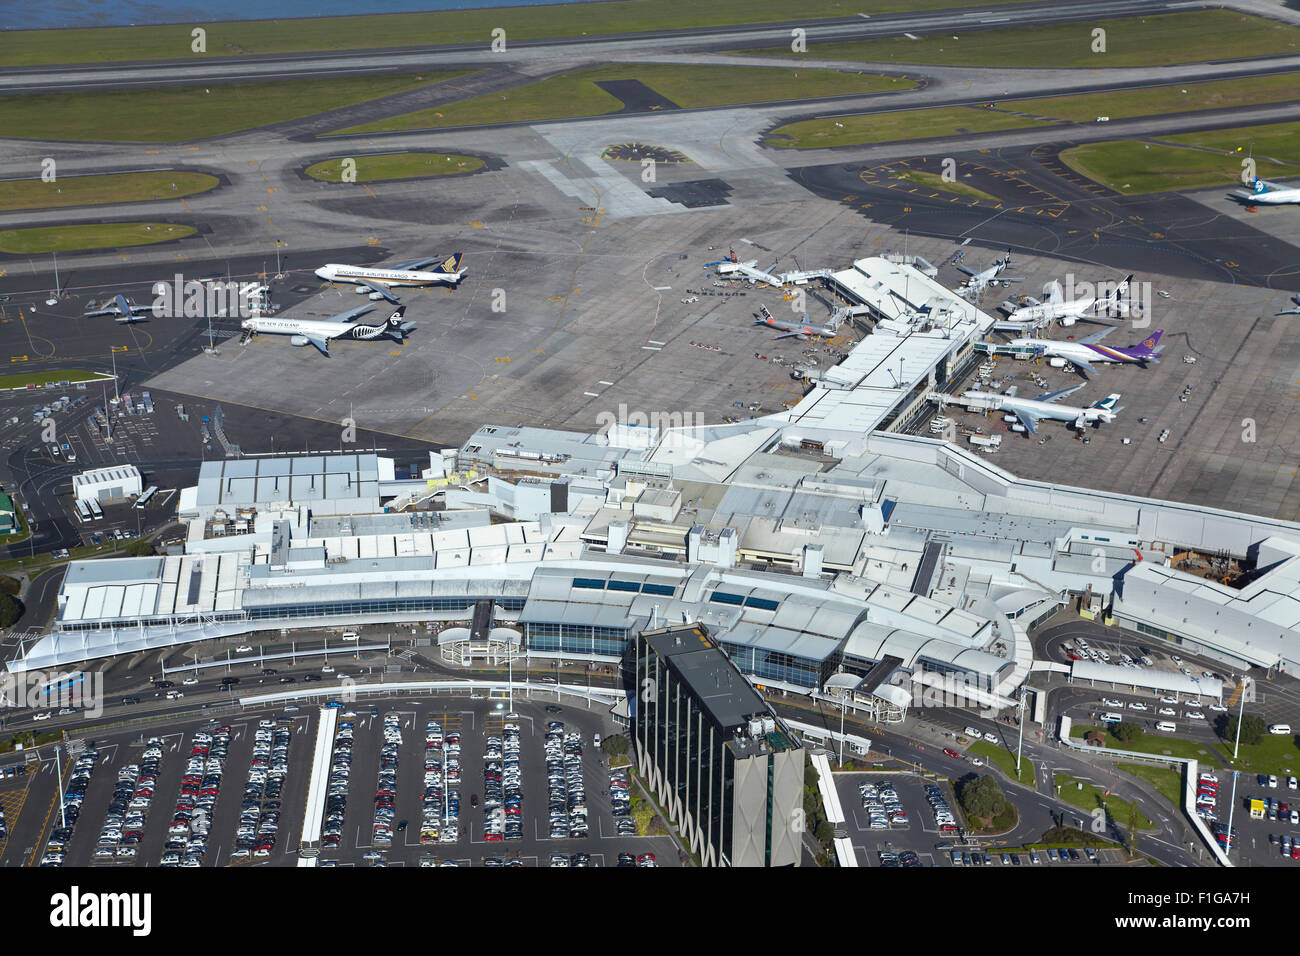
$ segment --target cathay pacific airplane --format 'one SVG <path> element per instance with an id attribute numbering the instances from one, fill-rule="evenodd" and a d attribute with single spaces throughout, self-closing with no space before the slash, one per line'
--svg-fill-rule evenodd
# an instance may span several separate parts
<path id="1" fill-rule="evenodd" d="M 457 253 L 443 259 L 434 270 L 420 271 L 426 266 L 437 261 L 436 257 L 399 264 L 393 268 L 373 268 L 331 263 L 316 270 L 315 274 L 326 281 L 356 284 L 358 294 L 369 294 L 372 299 L 384 298 L 397 305 L 399 299 L 390 291 L 391 287 L 434 285 L 439 284 L 456 285 L 463 277 L 466 271 L 461 268 L 464 253 Z"/>
<path id="2" fill-rule="evenodd" d="M 1007 411 L 1015 414 L 1026 432 L 1035 435 L 1039 419 L 1046 419 L 1070 422 L 1075 429 L 1082 430 L 1087 424 L 1111 423 L 1122 409 L 1115 404 L 1121 396 L 1117 393 L 1083 408 L 1056 404 L 1058 400 L 1084 387 L 1084 382 L 1071 387 L 1042 395 L 1035 399 L 1017 398 L 1015 385 L 1003 393 L 976 391 L 967 391 L 958 396 L 935 393 L 929 397 L 941 406 L 945 404 L 963 405 L 970 409 L 986 411 Z"/>
<path id="3" fill-rule="evenodd" d="M 294 346 L 312 345 L 328 357 L 328 340 L 342 337 L 363 340 L 387 337 L 402 343 L 413 326 L 403 322 L 404 307 L 398 307 L 383 324 L 373 325 L 351 322 L 374 307 L 365 305 L 324 320 L 311 320 L 287 318 L 255 317 L 244 320 L 240 325 L 245 331 L 241 344 L 246 344 L 255 333 L 283 334 L 291 336 L 290 344 Z"/>

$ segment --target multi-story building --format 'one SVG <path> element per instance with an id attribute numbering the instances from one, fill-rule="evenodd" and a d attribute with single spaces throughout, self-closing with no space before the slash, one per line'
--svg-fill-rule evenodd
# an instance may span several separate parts
<path id="1" fill-rule="evenodd" d="M 636 696 L 632 729 L 639 768 L 692 852 L 704 866 L 799 866 L 803 829 L 802 794 L 805 758 L 802 746 L 779 721 L 765 702 L 700 623 L 640 632 L 636 640 Z"/>

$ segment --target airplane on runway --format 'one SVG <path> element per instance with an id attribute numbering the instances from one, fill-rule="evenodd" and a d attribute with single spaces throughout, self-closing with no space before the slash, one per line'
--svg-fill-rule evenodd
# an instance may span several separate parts
<path id="1" fill-rule="evenodd" d="M 1099 302 L 1098 295 L 1090 295 L 1064 301 L 1060 283 L 1053 280 L 1047 292 L 1047 301 L 1039 302 L 1029 297 L 1029 304 L 1015 309 L 1007 316 L 1006 322 L 1035 326 L 1057 320 L 1063 326 L 1071 326 L 1080 320 L 1101 322 L 1111 320 L 1100 317 L 1092 311 Z M 1103 307 L 1106 312 L 1117 309 L 1124 293 L 1135 276 L 1129 273 L 1116 287 L 1113 294 L 1105 299 Z"/>
<path id="2" fill-rule="evenodd" d="M 256 332 L 291 335 L 290 344 L 294 346 L 313 345 L 328 358 L 328 341 L 337 338 L 350 338 L 364 340 L 385 337 L 404 343 L 406 334 L 414 327 L 403 322 L 404 306 L 400 306 L 381 325 L 353 324 L 352 320 L 374 307 L 364 305 L 324 320 L 259 317 L 249 318 L 240 323 L 245 332 L 240 344 L 246 344 Z"/>
<path id="3" fill-rule="evenodd" d="M 955 266 L 969 277 L 957 290 L 959 294 L 964 295 L 981 292 L 988 287 L 998 285 L 1008 286 L 1012 283 L 1022 281 L 1022 277 L 1003 277 L 1002 273 L 1011 263 L 1011 253 L 1008 249 L 1006 255 L 998 260 L 990 267 L 981 271 L 977 271 L 956 261 Z"/>
<path id="4" fill-rule="evenodd" d="M 1012 386 L 1004 393 L 967 391 L 958 396 L 935 393 L 929 397 L 941 406 L 948 404 L 965 405 L 968 409 L 990 411 L 1007 411 L 1015 414 L 1028 434 L 1036 434 L 1038 420 L 1043 419 L 1066 421 L 1079 431 L 1089 424 L 1111 423 L 1123 408 L 1115 406 L 1120 396 L 1117 392 L 1086 407 L 1057 405 L 1058 400 L 1084 387 L 1085 383 L 1042 395 L 1035 399 L 1016 398 L 1016 387 Z"/>
<path id="5" fill-rule="evenodd" d="M 1278 315 L 1300 314 L 1300 294 L 1292 296 L 1291 301 L 1295 303 L 1295 307 L 1276 313 Z"/>
<path id="6" fill-rule="evenodd" d="M 154 309 L 153 305 L 139 305 L 131 303 L 124 295 L 118 293 L 112 301 L 107 303 L 101 308 L 83 313 L 83 317 L 95 317 L 109 315 L 115 316 L 116 323 L 124 324 L 138 321 L 140 316 L 152 313 Z"/>
<path id="7" fill-rule="evenodd" d="M 1300 187 L 1288 187 L 1256 178 L 1252 181 L 1252 189 L 1248 191 L 1239 191 L 1229 195 L 1249 206 L 1258 205 L 1275 205 L 1300 203 Z"/>
<path id="8" fill-rule="evenodd" d="M 1139 344 L 1125 348 L 1111 348 L 1098 343 L 1115 329 L 1111 326 L 1076 342 L 1060 341 L 1025 337 L 1012 340 L 1009 345 L 1033 348 L 1040 355 L 1062 358 L 1076 366 L 1087 376 L 1097 373 L 1091 362 L 1104 362 L 1141 365 L 1142 367 L 1159 362 L 1159 355 L 1162 347 L 1158 344 L 1164 330 L 1158 330 Z"/>
<path id="9" fill-rule="evenodd" d="M 359 286 L 355 291 L 359 294 L 369 294 L 371 299 L 383 298 L 397 305 L 400 300 L 390 291 L 391 287 L 436 285 L 441 284 L 456 286 L 466 273 L 461 266 L 464 257 L 463 253 L 456 253 L 438 262 L 437 257 L 428 258 L 399 264 L 392 269 L 363 267 L 332 263 L 315 270 L 315 274 L 326 281 L 349 283 Z M 437 267 L 431 270 L 421 271 L 424 267 L 437 262 Z"/>
<path id="10" fill-rule="evenodd" d="M 822 336 L 828 338 L 835 338 L 836 330 L 829 325 L 823 326 L 812 325 L 807 323 L 807 314 L 803 314 L 803 322 L 797 322 L 790 320 L 782 320 L 774 318 L 766 306 L 760 305 L 760 316 L 755 319 L 755 323 L 769 327 L 784 333 L 776 336 L 775 340 L 786 338 L 797 337 L 805 341 L 817 336 Z"/>

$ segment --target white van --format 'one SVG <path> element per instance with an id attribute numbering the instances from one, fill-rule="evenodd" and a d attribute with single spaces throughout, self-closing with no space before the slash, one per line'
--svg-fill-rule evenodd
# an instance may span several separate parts
<path id="1" fill-rule="evenodd" d="M 1108 723 L 1118 723 L 1123 721 L 1123 716 L 1117 713 L 1109 712 L 1101 714 L 1101 721 Z"/>
<path id="2" fill-rule="evenodd" d="M 1287 724 L 1273 724 L 1268 727 L 1268 733 L 1275 735 L 1288 735 L 1292 733 L 1291 725 Z"/>
<path id="3" fill-rule="evenodd" d="M 342 640 L 346 642 L 355 641 L 359 640 L 359 634 L 355 631 L 349 630 L 342 633 Z"/>
<path id="4" fill-rule="evenodd" d="M 1160 721 L 1155 724 L 1155 729 L 1162 732 L 1171 733 L 1175 732 L 1177 728 L 1175 723 L 1168 721 Z"/>

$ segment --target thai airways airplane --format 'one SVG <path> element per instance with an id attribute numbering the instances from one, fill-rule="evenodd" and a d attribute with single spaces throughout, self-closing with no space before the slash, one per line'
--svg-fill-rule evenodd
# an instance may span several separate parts
<path id="1" fill-rule="evenodd" d="M 820 336 L 828 338 L 835 338 L 836 330 L 828 325 L 822 326 L 807 324 L 807 314 L 803 314 L 803 322 L 797 322 L 790 320 L 783 320 L 774 318 L 765 306 L 760 305 L 760 316 L 755 319 L 755 324 L 763 325 L 784 333 L 776 336 L 775 340 L 786 338 L 797 337 L 805 341 L 813 337 Z"/>
<path id="2" fill-rule="evenodd" d="M 328 358 L 328 341 L 339 337 L 366 340 L 382 337 L 392 338 L 401 343 L 405 341 L 405 335 L 414 327 L 402 321 L 405 307 L 398 307 L 383 324 L 371 325 L 351 321 L 374 307 L 365 305 L 324 320 L 313 320 L 286 318 L 254 317 L 242 321 L 241 326 L 245 332 L 240 344 L 246 344 L 256 332 L 291 335 L 290 344 L 294 346 L 313 345 Z"/>
<path id="3" fill-rule="evenodd" d="M 359 286 L 355 291 L 359 294 L 369 294 L 372 299 L 383 298 L 395 304 L 400 301 L 388 288 L 396 286 L 420 286 L 440 284 L 455 285 L 464 277 L 466 271 L 461 268 L 464 253 L 456 253 L 442 260 L 434 270 L 422 271 L 423 267 L 437 261 L 436 257 L 402 263 L 391 269 L 363 267 L 331 263 L 316 270 L 315 274 L 326 281 L 349 283 Z"/>
<path id="4" fill-rule="evenodd" d="M 1261 180 L 1256 177 L 1253 181 L 1251 190 L 1234 192 L 1230 196 L 1248 205 L 1269 205 L 1292 204 L 1300 203 L 1300 187 L 1286 187 L 1270 182 Z"/>
<path id="5" fill-rule="evenodd" d="M 1038 420 L 1046 419 L 1070 422 L 1075 429 L 1082 430 L 1087 424 L 1111 423 L 1123 408 L 1115 406 L 1120 396 L 1117 392 L 1086 407 L 1057 405 L 1058 400 L 1084 387 L 1085 382 L 1062 390 L 1044 394 L 1035 399 L 1017 398 L 1015 385 L 1003 393 L 976 391 L 967 391 L 958 396 L 935 393 L 930 398 L 941 405 L 948 404 L 963 405 L 971 409 L 990 411 L 1006 411 L 1014 413 L 1029 434 L 1036 434 Z"/>
<path id="6" fill-rule="evenodd" d="M 124 324 L 138 321 L 140 316 L 153 313 L 153 305 L 139 305 L 131 303 L 124 295 L 118 294 L 111 302 L 107 303 L 102 308 L 83 313 L 83 317 L 93 317 L 109 315 L 114 316 L 117 323 Z"/>
<path id="7" fill-rule="evenodd" d="M 1076 366 L 1087 376 L 1097 373 L 1092 363 L 1101 362 L 1146 365 L 1158 363 L 1162 347 L 1158 344 L 1164 330 L 1158 330 L 1139 344 L 1125 348 L 1112 348 L 1098 343 L 1113 330 L 1113 326 L 1074 342 L 1032 338 L 1020 338 L 1012 340 L 1009 345 L 1034 348 L 1041 355 L 1062 358 Z"/>

